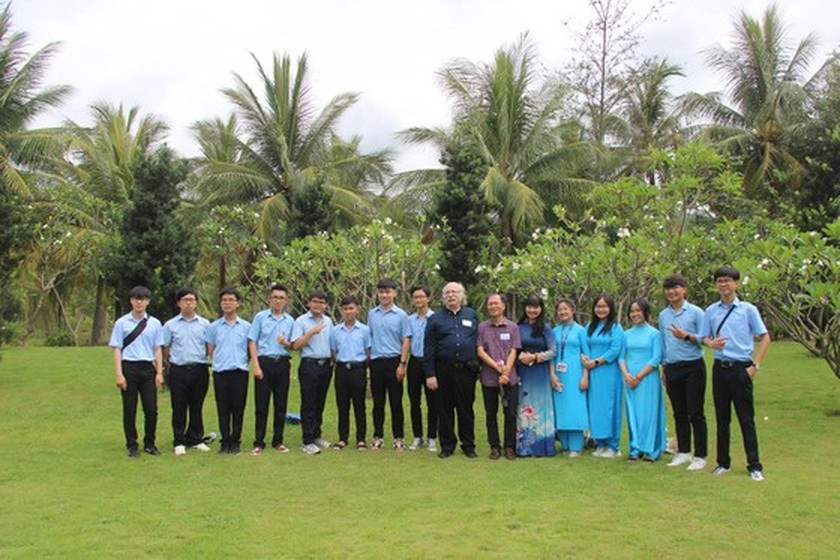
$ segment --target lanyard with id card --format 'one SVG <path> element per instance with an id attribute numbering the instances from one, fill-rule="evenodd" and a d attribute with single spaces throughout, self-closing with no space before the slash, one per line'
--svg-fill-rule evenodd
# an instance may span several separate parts
<path id="1" fill-rule="evenodd" d="M 560 328 L 560 349 L 559 360 L 556 365 L 555 370 L 556 368 L 557 373 L 566 373 L 568 370 L 568 366 L 565 362 L 565 349 L 567 341 L 571 328 L 566 328 L 562 326 Z"/>

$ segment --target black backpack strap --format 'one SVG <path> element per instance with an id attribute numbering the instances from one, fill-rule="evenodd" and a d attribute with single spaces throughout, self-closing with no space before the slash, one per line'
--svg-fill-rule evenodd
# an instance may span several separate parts
<path id="1" fill-rule="evenodd" d="M 135 327 L 124 339 L 122 349 L 124 349 L 132 343 L 143 331 L 146 327 L 148 322 L 148 317 L 144 317 Z"/>
<path id="2" fill-rule="evenodd" d="M 719 324 L 717 328 L 715 333 L 715 337 L 719 336 L 721 330 L 724 324 L 734 310 L 735 306 L 733 303 L 724 317 Z"/>

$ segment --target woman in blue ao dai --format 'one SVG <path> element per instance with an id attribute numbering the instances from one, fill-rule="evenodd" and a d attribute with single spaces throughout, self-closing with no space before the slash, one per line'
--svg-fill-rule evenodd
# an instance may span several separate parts
<path id="1" fill-rule="evenodd" d="M 516 454 L 522 456 L 554 456 L 556 452 L 551 379 L 553 375 L 554 364 L 553 359 L 556 354 L 554 335 L 544 316 L 544 302 L 538 295 L 532 294 L 525 300 L 525 311 L 519 322 L 522 350 L 517 361 L 517 373 L 520 379 L 519 390 L 519 409 L 517 417 L 517 431 Z"/>
<path id="2" fill-rule="evenodd" d="M 555 342 L 557 346 L 557 356 L 555 360 L 555 379 L 553 379 L 553 394 L 555 425 L 557 432 L 557 438 L 560 442 L 564 451 L 569 453 L 569 457 L 578 457 L 584 449 L 584 432 L 588 427 L 587 391 L 589 380 L 589 372 L 582 365 L 582 355 L 589 355 L 590 351 L 585 329 L 574 321 L 575 303 L 568 299 L 559 299 L 556 305 L 556 316 L 558 324 L 554 329 Z"/>
<path id="3" fill-rule="evenodd" d="M 666 445 L 665 418 L 665 407 L 659 368 L 662 356 L 662 341 L 659 331 L 648 324 L 650 311 L 647 301 L 643 298 L 634 301 L 630 304 L 628 315 L 633 326 L 625 332 L 624 348 L 619 361 L 626 387 L 627 414 L 629 433 L 629 457 L 631 461 L 640 458 L 653 462 L 660 457 Z"/>
<path id="4" fill-rule="evenodd" d="M 623 394 L 623 381 L 618 361 L 623 344 L 623 331 L 620 325 L 616 323 L 616 310 L 613 298 L 607 294 L 600 294 L 595 300 L 592 311 L 592 320 L 586 325 L 587 336 L 590 352 L 584 356 L 583 366 L 590 371 L 588 395 L 589 419 L 591 435 L 596 440 L 596 450 L 592 455 L 597 457 L 612 458 L 619 456 L 619 442 L 621 433 Z"/>

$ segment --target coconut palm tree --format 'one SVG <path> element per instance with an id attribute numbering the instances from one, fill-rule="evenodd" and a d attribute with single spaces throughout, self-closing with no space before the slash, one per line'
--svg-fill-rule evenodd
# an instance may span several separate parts
<path id="1" fill-rule="evenodd" d="M 290 57 L 274 54 L 271 66 L 267 69 L 252 55 L 257 66 L 261 96 L 238 74 L 234 74 L 235 87 L 223 89 L 223 93 L 234 106 L 237 118 L 235 146 L 220 153 L 203 148 L 205 158 L 197 172 L 196 187 L 203 197 L 204 203 L 210 206 L 222 203 L 253 205 L 259 208 L 258 233 L 265 242 L 284 242 L 284 226 L 294 194 L 318 186 L 326 191 L 337 213 L 350 220 L 369 204 L 364 192 L 370 184 L 380 182 L 390 170 L 387 152 L 361 153 L 358 138 L 343 140 L 336 135 L 337 120 L 359 99 L 356 93 L 343 93 L 336 96 L 319 112 L 313 105 L 308 80 L 308 62 L 305 54 L 298 59 L 294 68 Z M 205 121 L 194 126 L 199 135 L 209 124 Z M 230 136 L 221 135 L 217 139 L 231 140 Z"/>
<path id="2" fill-rule="evenodd" d="M 510 247 L 543 221 L 551 202 L 574 195 L 573 171 L 583 149 L 582 145 L 564 145 L 560 133 L 563 90 L 556 81 L 542 76 L 539 71 L 536 49 L 527 34 L 523 34 L 514 45 L 497 51 L 492 64 L 479 64 L 463 59 L 455 60 L 439 72 L 439 79 L 454 103 L 456 123 L 478 147 L 487 168 L 481 187 L 490 206 L 498 208 L 499 234 Z M 403 132 L 402 137 L 411 142 L 433 142 L 440 147 L 445 145 L 448 132 L 440 129 L 413 128 Z"/>
<path id="3" fill-rule="evenodd" d="M 668 88 L 668 80 L 677 76 L 684 76 L 680 66 L 672 64 L 665 59 L 653 58 L 644 61 L 629 73 L 628 85 L 624 90 L 624 98 L 621 109 L 622 119 L 618 135 L 629 150 L 631 160 L 635 160 L 634 166 L 639 167 L 641 159 L 655 149 L 673 148 L 683 140 L 682 115 L 683 111 L 682 105 L 672 96 Z M 651 171 L 645 170 L 646 178 L 652 185 L 655 178 Z"/>
<path id="4" fill-rule="evenodd" d="M 48 108 L 58 106 L 71 91 L 70 86 L 57 86 L 41 87 L 47 64 L 58 48 L 58 43 L 50 43 L 30 56 L 27 52 L 27 33 L 13 30 L 10 8 L 8 3 L 0 13 L 0 179 L 3 187 L 18 195 L 29 196 L 33 170 L 52 165 L 61 160 L 62 146 L 55 129 L 27 130 L 27 126 L 39 114 Z"/>
<path id="5" fill-rule="evenodd" d="M 686 95 L 686 107 L 712 119 L 712 124 L 704 128 L 706 133 L 744 160 L 744 183 L 746 192 L 756 195 L 768 187 L 779 189 L 784 185 L 774 184 L 773 171 L 789 172 L 796 183 L 801 166 L 787 148 L 790 136 L 804 121 L 809 97 L 817 86 L 827 62 L 814 75 L 807 76 L 815 53 L 816 39 L 813 32 L 797 43 L 792 42 L 780 17 L 776 4 L 770 4 L 759 21 L 742 11 L 734 26 L 733 45 L 729 48 L 717 45 L 705 51 L 706 62 L 726 79 L 726 98 L 719 92 Z"/>
<path id="6" fill-rule="evenodd" d="M 141 115 L 139 107 L 134 106 L 127 109 L 122 105 L 114 106 L 106 102 L 97 102 L 91 106 L 92 124 L 87 127 L 71 122 L 66 123 L 66 129 L 71 138 L 70 147 L 70 158 L 75 164 L 72 168 L 72 182 L 105 206 L 97 210 L 104 215 L 99 219 L 89 221 L 92 227 L 112 233 L 129 200 L 134 184 L 134 173 L 139 163 L 159 145 L 168 130 L 165 124 L 152 115 Z M 91 334 L 91 343 L 98 343 L 104 325 L 107 284 L 102 263 L 108 249 L 107 244 L 102 243 L 91 257 L 96 279 L 95 311 Z"/>

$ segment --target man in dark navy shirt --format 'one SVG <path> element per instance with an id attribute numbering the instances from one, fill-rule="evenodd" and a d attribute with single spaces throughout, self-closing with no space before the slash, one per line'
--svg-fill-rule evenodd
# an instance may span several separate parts
<path id="1" fill-rule="evenodd" d="M 478 318 L 474 310 L 466 306 L 466 294 L 462 284 L 450 282 L 443 289 L 443 308 L 429 318 L 426 327 L 424 345 L 424 366 L 427 386 L 431 390 L 440 390 L 439 433 L 441 447 L 440 458 L 447 458 L 453 454 L 457 442 L 454 431 L 455 412 L 458 418 L 458 434 L 462 449 L 467 457 L 475 459 L 474 416 L 473 405 L 475 397 L 475 387 L 479 366 L 476 353 Z"/>

